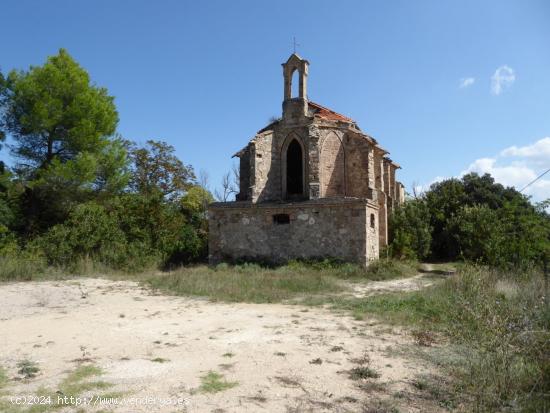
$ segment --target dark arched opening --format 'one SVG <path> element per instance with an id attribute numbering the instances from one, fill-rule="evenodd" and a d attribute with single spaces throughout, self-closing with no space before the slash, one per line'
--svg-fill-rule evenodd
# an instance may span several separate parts
<path id="1" fill-rule="evenodd" d="M 286 163 L 287 195 L 292 196 L 303 195 L 303 157 L 301 145 L 294 139 L 288 147 L 287 152 Z"/>

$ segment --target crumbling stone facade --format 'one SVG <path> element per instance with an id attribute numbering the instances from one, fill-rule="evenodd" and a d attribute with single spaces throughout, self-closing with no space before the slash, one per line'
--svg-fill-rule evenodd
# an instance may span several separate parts
<path id="1" fill-rule="evenodd" d="M 387 222 L 391 210 L 404 201 L 404 189 L 402 184 L 396 181 L 396 170 L 401 168 L 387 156 L 388 152 L 378 145 L 375 139 L 361 131 L 355 121 L 309 100 L 307 94 L 308 61 L 294 54 L 283 65 L 284 89 L 283 116 L 261 129 L 245 148 L 234 155 L 240 159 L 240 191 L 234 202 L 212 204 L 209 209 L 210 234 L 209 245 L 209 260 L 214 263 L 226 259 L 260 259 L 280 263 L 293 258 L 315 258 L 332 257 L 367 265 L 370 260 L 378 258 L 380 248 L 388 243 Z M 292 97 L 292 76 L 296 70 L 299 76 L 298 96 Z"/>

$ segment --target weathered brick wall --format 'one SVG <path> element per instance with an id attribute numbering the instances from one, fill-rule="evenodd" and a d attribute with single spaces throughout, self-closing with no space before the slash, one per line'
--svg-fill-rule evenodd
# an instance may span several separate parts
<path id="1" fill-rule="evenodd" d="M 258 259 L 280 263 L 296 258 L 316 258 L 331 257 L 366 265 L 369 260 L 378 258 L 378 211 L 374 204 L 363 201 L 325 201 L 309 201 L 292 204 L 263 204 L 237 203 L 213 204 L 209 210 L 209 260 L 214 263 L 229 259 Z M 283 222 L 288 215 L 288 223 Z"/>
<path id="2" fill-rule="evenodd" d="M 332 197 L 345 196 L 345 151 L 340 136 L 333 131 L 327 131 L 322 140 L 320 158 L 320 187 L 321 197 Z"/>
<path id="3" fill-rule="evenodd" d="M 346 162 L 346 196 L 365 198 L 369 196 L 369 187 L 374 188 L 374 177 L 369 177 L 369 163 L 372 163 L 371 155 L 372 151 L 369 147 L 369 143 L 364 139 L 359 136 L 353 135 L 347 135 L 344 140 L 345 144 Z"/>
<path id="4" fill-rule="evenodd" d="M 387 178 L 385 175 L 386 166 L 383 158 L 384 152 L 381 150 L 375 150 L 374 154 L 375 176 L 375 186 L 377 193 L 379 224 L 379 246 L 382 247 L 386 246 L 388 242 L 387 213 L 387 197 L 385 191 Z"/>

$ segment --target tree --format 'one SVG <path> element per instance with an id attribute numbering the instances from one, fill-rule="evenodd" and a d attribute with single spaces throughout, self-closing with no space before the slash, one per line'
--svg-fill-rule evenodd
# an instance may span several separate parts
<path id="1" fill-rule="evenodd" d="M 432 227 L 432 244 L 431 249 L 434 256 L 443 259 L 452 259 L 459 255 L 459 248 L 453 233 L 457 230 L 450 223 L 454 222 L 452 219 L 466 202 L 466 196 L 464 190 L 464 186 L 460 180 L 456 179 L 451 179 L 433 184 L 425 194 L 426 203 L 430 213 L 430 223 Z"/>
<path id="2" fill-rule="evenodd" d="M 430 215 L 425 200 L 421 199 L 412 199 L 407 201 L 401 206 L 395 209 L 390 218 L 389 230 L 390 246 L 392 255 L 405 258 L 413 258 L 424 259 L 429 255 L 430 251 L 431 237 Z"/>
<path id="3" fill-rule="evenodd" d="M 14 168 L 18 179 L 24 186 L 19 207 L 22 217 L 18 230 L 28 235 L 42 232 L 67 218 L 69 211 L 76 205 L 102 194 L 120 192 L 127 184 L 127 158 L 125 149 L 120 138 L 112 138 L 118 122 L 118 117 L 113 97 L 108 95 L 107 90 L 93 85 L 88 73 L 62 48 L 56 56 L 49 57 L 44 65 L 32 67 L 27 71 L 12 71 L 3 79 L 0 89 L 0 101 L 2 108 L 0 115 L 0 130 L 10 135 L 14 142 L 10 150 L 18 162 Z"/>
<path id="4" fill-rule="evenodd" d="M 10 134 L 15 141 L 11 152 L 20 160 L 19 169 L 32 172 L 37 168 L 45 168 L 56 159 L 62 162 L 74 159 L 82 152 L 97 153 L 104 149 L 109 143 L 108 137 L 114 134 L 118 121 L 118 115 L 114 103 L 114 98 L 108 95 L 107 89 L 92 85 L 88 74 L 64 49 L 60 49 L 58 55 L 49 57 L 43 66 L 32 67 L 27 71 L 11 71 L 8 76 L 2 89 L 2 98 L 5 105 L 0 122 L 1 129 Z"/>
<path id="5" fill-rule="evenodd" d="M 176 157 L 174 147 L 164 142 L 149 140 L 144 147 L 138 147 L 134 144 L 129 144 L 129 150 L 132 161 L 132 177 L 130 183 L 131 187 L 135 192 L 146 195 L 151 195 L 159 191 L 167 200 L 173 201 L 181 198 L 196 180 L 192 166 L 186 165 Z"/>
<path id="6" fill-rule="evenodd" d="M 182 197 L 181 204 L 185 211 L 189 211 L 190 214 L 197 214 L 203 217 L 205 217 L 208 205 L 213 202 L 214 202 L 214 198 L 210 192 L 203 187 L 198 185 L 193 185 L 195 186 L 190 187 L 186 194 Z"/>
<path id="7" fill-rule="evenodd" d="M 461 208 L 453 219 L 452 227 L 456 228 L 455 237 L 458 243 L 461 257 L 468 260 L 473 261 L 496 265 L 502 255 L 500 248 L 501 244 L 505 241 L 504 237 L 503 228 L 499 220 L 499 216 L 497 210 L 491 208 L 485 204 L 470 206 L 466 205 Z"/>
<path id="8" fill-rule="evenodd" d="M 407 201 L 404 206 L 396 210 L 390 224 L 391 246 L 396 255 L 405 255 L 415 252 L 418 257 L 422 258 L 422 249 L 413 246 L 423 245 L 426 239 L 426 228 L 418 218 L 428 219 L 431 235 L 431 259 L 464 259 L 502 267 L 519 267 L 539 263 L 550 243 L 550 217 L 546 212 L 549 202 L 536 206 L 530 203 L 528 198 L 513 188 L 500 185 L 488 174 L 481 176 L 473 173 L 464 176 L 460 179 L 451 179 L 433 184 L 427 192 L 417 199 Z M 426 214 L 422 212 L 421 205 L 425 205 Z"/>
<path id="9" fill-rule="evenodd" d="M 232 166 L 231 172 L 228 172 L 222 176 L 221 189 L 215 189 L 214 194 L 217 201 L 222 202 L 226 202 L 230 200 L 231 196 L 235 196 L 239 193 L 240 181 L 240 173 L 239 168 L 235 163 Z"/>

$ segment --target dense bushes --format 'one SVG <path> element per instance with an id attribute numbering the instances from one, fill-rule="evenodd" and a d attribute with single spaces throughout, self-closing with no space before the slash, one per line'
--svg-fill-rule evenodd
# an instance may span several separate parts
<path id="1" fill-rule="evenodd" d="M 548 250 L 550 238 L 550 216 L 545 212 L 546 203 L 535 206 L 530 203 L 527 197 L 512 188 L 504 188 L 501 184 L 496 184 L 490 175 L 469 174 L 460 179 L 452 179 L 433 184 L 427 192 L 418 198 L 409 200 L 402 206 L 394 211 L 390 224 L 390 250 L 394 256 L 400 256 L 446 260 L 463 259 L 501 267 L 524 267 L 541 262 Z"/>

